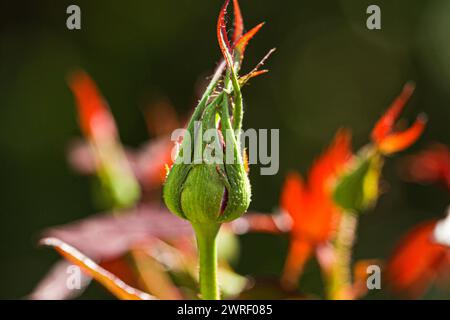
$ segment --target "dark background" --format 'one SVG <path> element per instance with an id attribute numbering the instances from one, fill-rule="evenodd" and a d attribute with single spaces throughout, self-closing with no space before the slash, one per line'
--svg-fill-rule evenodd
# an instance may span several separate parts
<path id="1" fill-rule="evenodd" d="M 58 257 L 52 250 L 37 248 L 35 244 L 41 229 L 86 217 L 96 212 L 91 195 L 91 179 L 75 175 L 67 165 L 65 153 L 69 139 L 80 135 L 72 96 L 65 82 L 66 74 L 75 67 L 82 67 L 91 74 L 108 100 L 119 126 L 123 143 L 137 147 L 148 138 L 143 113 L 146 106 L 156 99 L 166 96 L 181 114 L 187 114 L 196 100 L 195 87 L 214 67 L 220 56 L 215 33 L 217 14 L 222 3 L 218 0 L 114 1 L 24 1 L 0 0 L 0 298 L 22 298 L 29 292 Z M 253 80 L 244 93 L 247 107 L 244 126 L 254 128 L 280 128 L 280 173 L 274 176 L 259 176 L 259 170 L 252 170 L 253 200 L 251 209 L 269 212 L 277 207 L 280 189 L 285 173 L 292 169 L 305 173 L 314 157 L 327 145 L 338 128 L 344 126 L 353 129 L 355 150 L 367 142 L 373 124 L 409 79 L 417 82 L 417 89 L 403 116 L 413 119 L 420 110 L 426 112 L 431 120 L 424 135 L 408 153 L 422 148 L 434 140 L 449 144 L 450 66 L 450 1 L 393 0 L 385 1 L 346 0 L 324 1 L 293 1 L 242 0 L 241 5 L 247 29 L 262 21 L 268 22 L 248 47 L 244 69 L 249 71 L 270 48 L 277 47 L 277 51 L 267 64 L 271 71 L 268 75 Z M 407 184 L 398 177 L 402 153 L 389 160 L 384 170 L 389 192 L 382 196 L 376 208 L 362 217 L 354 258 L 385 258 L 403 232 L 419 221 L 442 215 L 448 202 L 448 193 L 438 188 Z M 242 238 L 242 251 L 237 270 L 244 274 L 275 276 L 282 270 L 288 239 L 263 235 L 249 235 Z M 300 283 L 305 292 L 321 293 L 320 276 L 312 261 Z M 66 28 L 66 6 L 76 3 L 82 8 L 82 30 L 72 32 Z M 382 11 L 382 31 L 366 30 L 366 9 L 369 4 L 378 4 Z M 94 284 L 83 297 L 110 298 L 109 294 Z M 449 290 L 432 290 L 426 297 L 448 298 Z M 368 297 L 390 297 L 382 290 Z"/>

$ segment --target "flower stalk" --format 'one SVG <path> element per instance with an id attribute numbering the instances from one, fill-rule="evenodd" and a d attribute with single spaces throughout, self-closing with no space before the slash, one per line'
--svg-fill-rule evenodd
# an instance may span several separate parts
<path id="1" fill-rule="evenodd" d="M 217 235 L 220 228 L 220 224 L 213 225 L 199 224 L 192 224 L 195 232 L 199 255 L 199 273 L 200 295 L 203 300 L 219 300 L 220 296 L 217 277 Z"/>
<path id="2" fill-rule="evenodd" d="M 334 262 L 332 263 L 327 282 L 328 282 L 327 291 L 328 298 L 332 300 L 342 300 L 353 299 L 352 294 L 352 251 L 355 240 L 358 221 L 358 215 L 348 212 L 343 214 L 337 232 L 334 244 Z"/>

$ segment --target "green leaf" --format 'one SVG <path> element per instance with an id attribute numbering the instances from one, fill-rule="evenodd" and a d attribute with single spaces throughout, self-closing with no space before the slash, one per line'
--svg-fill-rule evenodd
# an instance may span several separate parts
<path id="1" fill-rule="evenodd" d="M 374 206 L 379 195 L 379 178 L 381 174 L 382 166 L 382 157 L 377 153 L 365 152 L 357 157 L 353 165 L 349 169 L 340 179 L 335 188 L 333 196 L 336 203 L 338 205 L 345 210 L 357 213 L 360 213 Z"/>

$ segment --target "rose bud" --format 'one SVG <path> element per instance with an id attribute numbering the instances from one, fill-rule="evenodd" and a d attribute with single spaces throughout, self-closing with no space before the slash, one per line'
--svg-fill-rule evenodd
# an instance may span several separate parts
<path id="1" fill-rule="evenodd" d="M 206 103 L 200 102 L 190 121 L 182 143 L 180 151 L 166 179 L 163 192 L 164 199 L 168 207 L 173 213 L 194 223 L 214 222 L 215 224 L 233 220 L 245 213 L 250 203 L 250 185 L 242 158 L 242 153 L 237 142 L 238 137 L 232 127 L 228 108 L 230 95 L 224 90 L 211 102 L 207 106 L 203 107 Z M 207 90 L 205 101 L 210 99 Z"/>

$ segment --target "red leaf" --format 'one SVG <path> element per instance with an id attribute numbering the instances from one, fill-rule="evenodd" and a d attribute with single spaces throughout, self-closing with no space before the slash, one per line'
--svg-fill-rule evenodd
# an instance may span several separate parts
<path id="1" fill-rule="evenodd" d="M 283 186 L 281 196 L 281 207 L 286 213 L 290 215 L 293 220 L 300 214 L 301 208 L 301 203 L 303 198 L 305 186 L 302 177 L 298 174 L 292 171 L 287 177 Z"/>
<path id="2" fill-rule="evenodd" d="M 316 161 L 315 160 L 310 170 L 308 178 L 308 183 L 311 190 L 316 190 L 319 192 L 323 191 L 328 193 L 330 190 L 330 185 L 352 156 L 351 145 L 351 132 L 347 129 L 340 129 L 336 134 L 331 144 Z"/>
<path id="3" fill-rule="evenodd" d="M 193 233 L 189 223 L 169 213 L 165 209 L 154 206 L 144 206 L 128 211 L 116 212 L 117 216 L 110 214 L 93 216 L 83 220 L 66 225 L 50 229 L 44 233 L 44 238 L 55 238 L 77 249 L 108 271 L 119 277 L 129 285 L 140 289 L 144 288 L 155 297 L 166 299 L 178 299 L 175 289 L 169 292 L 167 282 L 163 285 L 162 278 L 166 277 L 165 270 L 162 271 L 155 266 L 152 270 L 146 267 L 146 277 L 151 273 L 152 278 L 140 278 L 138 283 L 136 276 L 123 262 L 123 257 L 128 257 L 128 254 L 135 255 L 140 249 L 145 250 L 148 255 L 166 242 L 182 246 L 183 254 L 187 254 L 190 249 Z M 69 298 L 83 291 L 64 290 L 68 272 L 59 268 L 60 274 L 55 273 L 49 274 L 29 298 L 52 297 L 59 299 Z M 135 257 L 135 266 L 139 269 L 142 258 Z M 142 282 L 147 285 L 142 287 Z"/>
<path id="4" fill-rule="evenodd" d="M 241 60 L 242 60 L 244 56 L 245 50 L 249 42 L 254 36 L 262 27 L 265 23 L 263 22 L 253 28 L 241 37 L 235 45 L 236 50 L 239 54 Z"/>
<path id="5" fill-rule="evenodd" d="M 372 139 L 376 142 L 383 140 L 393 129 L 393 127 L 401 112 L 407 102 L 410 98 L 414 91 L 415 87 L 413 83 L 407 83 L 404 87 L 400 95 L 396 98 L 392 104 L 382 117 L 379 120 L 372 131 Z"/>
<path id="6" fill-rule="evenodd" d="M 112 115 L 105 101 L 94 82 L 89 76 L 89 75 L 82 71 L 77 71 L 70 75 L 68 81 L 76 99 L 80 124 L 85 135 L 90 138 L 97 139 L 114 139 L 117 134 L 115 123 Z"/>
<path id="7" fill-rule="evenodd" d="M 41 244 L 55 248 L 61 255 L 69 261 L 81 267 L 83 271 L 96 280 L 117 297 L 124 300 L 154 300 L 155 298 L 150 295 L 128 285 L 111 273 L 97 264 L 75 248 L 56 238 L 45 238 L 41 240 Z"/>
<path id="8" fill-rule="evenodd" d="M 376 124 L 371 134 L 372 139 L 379 151 L 385 154 L 389 154 L 403 150 L 413 144 L 420 136 L 424 130 L 427 120 L 424 115 L 420 115 L 412 126 L 408 129 L 401 132 L 394 132 L 394 125 L 405 105 L 411 96 L 414 90 L 414 85 L 408 82 L 404 87 L 401 93 L 386 112 Z"/>
<path id="9" fill-rule="evenodd" d="M 230 0 L 226 0 L 219 14 L 217 25 L 217 36 L 220 48 L 229 68 L 233 68 L 233 64 L 231 60 L 231 49 L 227 34 L 225 18 L 229 1 Z"/>
<path id="10" fill-rule="evenodd" d="M 298 279 L 301 274 L 306 263 L 310 257 L 312 253 L 313 248 L 309 242 L 301 239 L 294 239 L 290 244 L 287 259 L 284 268 L 282 278 L 282 282 L 284 286 L 288 288 L 292 288 L 296 287 Z"/>
<path id="11" fill-rule="evenodd" d="M 134 248 L 151 243 L 156 239 L 169 242 L 174 239 L 187 238 L 192 238 L 192 229 L 187 221 L 185 221 L 169 213 L 166 209 L 154 205 L 141 207 L 128 211 L 120 211 L 116 216 L 109 213 L 104 215 L 96 215 L 80 221 L 57 227 L 51 228 L 44 232 L 44 237 L 48 237 L 57 238 L 77 248 L 96 261 L 109 261 L 120 257 Z"/>
<path id="12" fill-rule="evenodd" d="M 404 172 L 405 178 L 409 181 L 428 184 L 437 182 L 442 183 L 450 192 L 450 150 L 446 145 L 440 144 L 435 144 L 425 150 L 415 155 L 409 156 L 406 158 L 401 167 Z"/>
<path id="13" fill-rule="evenodd" d="M 450 269 L 450 251 L 448 247 L 438 244 L 433 241 L 433 234 L 437 221 L 433 220 L 419 225 L 409 232 L 399 243 L 388 262 L 386 269 L 386 278 L 391 289 L 397 293 L 413 298 L 421 296 L 432 282 L 444 274 L 448 274 Z"/>
<path id="14" fill-rule="evenodd" d="M 413 125 L 409 128 L 401 132 L 391 134 L 386 137 L 379 142 L 377 146 L 380 151 L 385 154 L 389 154 L 404 150 L 410 146 L 415 143 L 422 134 L 425 128 L 427 122 L 427 118 L 423 115 L 419 115 Z"/>
<path id="15" fill-rule="evenodd" d="M 234 25 L 233 44 L 237 44 L 236 43 L 242 36 L 244 28 L 244 25 L 242 16 L 238 1 L 239 0 L 233 0 L 234 18 Z"/>

